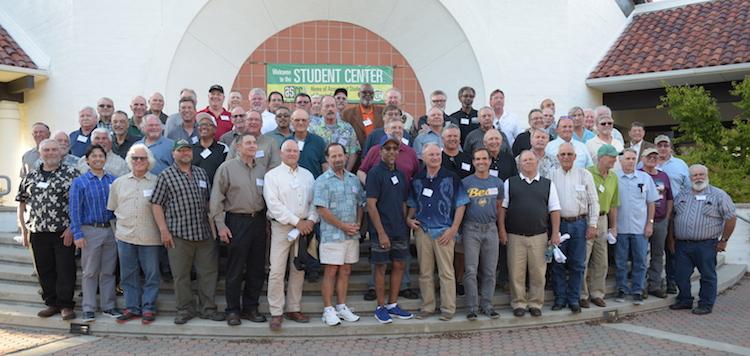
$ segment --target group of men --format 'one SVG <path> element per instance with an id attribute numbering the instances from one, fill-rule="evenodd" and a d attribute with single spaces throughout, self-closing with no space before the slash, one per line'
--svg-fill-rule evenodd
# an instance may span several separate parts
<path id="1" fill-rule="evenodd" d="M 130 118 L 106 97 L 79 112 L 79 130 L 52 135 L 44 122 L 32 125 L 36 147 L 23 154 L 18 216 L 26 246 L 31 245 L 46 307 L 38 316 L 48 317 L 61 313 L 64 320 L 75 319 L 73 296 L 76 276 L 75 249 L 80 249 L 83 273 L 83 321 L 95 321 L 97 288 L 102 312 L 124 323 L 137 318 L 147 325 L 154 320 L 160 281 L 174 279 L 177 314 L 173 323 L 182 325 L 196 316 L 239 326 L 242 320 L 266 323 L 267 317 L 258 311 L 260 293 L 266 280 L 271 330 L 280 330 L 284 319 L 308 323 L 300 305 L 306 270 L 297 265 L 307 252 L 302 247 L 319 243 L 316 254 L 323 267 L 321 291 L 324 306 L 322 321 L 332 326 L 361 319 L 346 304 L 351 266 L 359 261 L 360 242 L 369 237 L 372 280 L 366 299 L 377 301 L 373 316 L 383 324 L 399 319 L 438 317 L 446 322 L 455 316 L 457 295 L 465 297 L 468 320 L 501 317 L 492 304 L 497 283 L 508 285 L 514 316 L 541 316 L 548 264 L 554 293 L 553 311 L 568 308 L 575 314 L 593 304 L 604 308 L 609 245 L 613 245 L 618 302 L 629 296 L 637 306 L 650 294 L 662 298 L 680 290 L 672 309 L 692 309 L 695 314 L 711 313 L 716 294 L 716 252 L 724 250 L 736 222 L 735 208 L 727 193 L 709 184 L 707 167 L 687 164 L 672 155 L 671 138 L 659 134 L 653 144 L 645 141 L 643 124 L 632 123 L 628 142 L 617 136 L 611 111 L 604 106 L 591 110 L 576 107 L 555 121 L 555 105 L 549 98 L 529 113 L 527 130 L 505 108 L 505 92 L 493 90 L 488 107 L 473 109 L 475 89 L 463 86 L 457 93 L 462 108 L 450 115 L 445 114 L 446 94 L 438 89 L 430 94 L 431 108 L 418 119 L 401 110 L 401 92 L 394 88 L 386 92 L 387 106 L 375 105 L 373 86 L 364 83 L 358 90 L 359 103 L 348 105 L 346 89 L 337 89 L 332 96 L 314 97 L 301 93 L 294 98 L 295 108 L 285 107 L 282 93 L 252 89 L 248 96 L 250 111 L 244 111 L 241 93 L 230 92 L 228 109 L 221 85 L 210 86 L 207 107 L 198 111 L 195 90 L 181 90 L 178 113 L 166 116 L 162 94 L 133 98 Z M 223 248 L 226 254 L 226 309 L 220 312 L 214 300 Z M 411 241 L 416 244 L 420 293 L 410 289 Z M 702 275 L 699 305 L 693 308 L 689 277 L 696 267 Z M 118 257 L 120 283 L 125 293 L 125 309 L 121 311 L 114 304 L 115 267 Z M 399 307 L 399 296 L 423 300 L 416 315 Z M 386 289 L 386 273 L 390 264 L 390 283 Z"/>

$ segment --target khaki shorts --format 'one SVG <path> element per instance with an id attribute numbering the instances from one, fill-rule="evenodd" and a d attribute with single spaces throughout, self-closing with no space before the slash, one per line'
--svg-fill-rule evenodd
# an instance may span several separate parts
<path id="1" fill-rule="evenodd" d="M 323 243 L 319 245 L 320 262 L 321 264 L 334 265 L 353 264 L 359 261 L 359 239 L 349 239 L 351 240 Z"/>

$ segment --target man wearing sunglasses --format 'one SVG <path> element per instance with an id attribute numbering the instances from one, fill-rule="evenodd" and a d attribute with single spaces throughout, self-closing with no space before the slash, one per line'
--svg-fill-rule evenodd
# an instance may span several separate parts
<path id="1" fill-rule="evenodd" d="M 111 131 L 112 130 L 111 125 L 112 125 L 111 120 L 115 110 L 114 105 L 112 99 L 107 97 L 103 97 L 98 100 L 96 110 L 98 115 L 99 121 L 97 124 L 97 127 L 105 128 Z"/>
<path id="2" fill-rule="evenodd" d="M 611 116 L 606 113 L 600 113 L 596 117 L 597 135 L 593 138 L 586 142 L 587 149 L 593 160 L 595 165 L 597 161 L 597 153 L 600 147 L 607 143 L 611 145 L 619 152 L 623 152 L 624 146 L 621 141 L 614 139 L 612 133 L 614 125 L 614 122 Z M 620 166 L 616 166 L 617 169 Z"/>

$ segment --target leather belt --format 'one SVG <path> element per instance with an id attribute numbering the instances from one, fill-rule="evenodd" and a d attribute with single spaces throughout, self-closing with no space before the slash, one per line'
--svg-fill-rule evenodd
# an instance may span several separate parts
<path id="1" fill-rule="evenodd" d="M 574 217 L 560 217 L 561 221 L 568 222 L 574 222 L 587 217 L 587 215 L 585 214 Z"/>
<path id="2" fill-rule="evenodd" d="M 110 222 L 107 222 L 103 223 L 94 223 L 88 224 L 88 225 L 99 228 L 108 228 L 111 226 Z"/>
<path id="3" fill-rule="evenodd" d="M 227 214 L 235 215 L 237 216 L 244 217 L 248 217 L 253 218 L 261 214 L 264 211 L 255 211 L 257 212 L 249 213 L 239 213 L 227 212 Z"/>
<path id="4" fill-rule="evenodd" d="M 608 212 L 601 212 L 600 211 L 599 216 L 604 216 L 608 214 Z"/>

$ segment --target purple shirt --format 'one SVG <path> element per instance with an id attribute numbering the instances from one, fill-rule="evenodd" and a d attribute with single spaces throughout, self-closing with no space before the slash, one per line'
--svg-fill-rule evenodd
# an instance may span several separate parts
<path id="1" fill-rule="evenodd" d="M 653 175 L 641 168 L 640 170 L 648 174 L 654 182 L 659 198 L 655 203 L 655 212 L 654 219 L 656 223 L 666 218 L 667 208 L 667 201 L 673 201 L 673 196 L 669 176 L 664 172 L 657 169 L 657 174 Z"/>
<path id="2" fill-rule="evenodd" d="M 395 161 L 395 165 L 400 172 L 402 172 L 407 183 L 407 187 L 411 187 L 411 182 L 413 178 L 419 171 L 419 162 L 415 151 L 410 147 L 402 143 L 400 143 L 398 154 Z M 378 164 L 381 160 L 380 151 L 381 147 L 380 143 L 370 148 L 366 156 L 362 161 L 359 169 L 366 173 L 374 166 Z"/>

